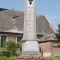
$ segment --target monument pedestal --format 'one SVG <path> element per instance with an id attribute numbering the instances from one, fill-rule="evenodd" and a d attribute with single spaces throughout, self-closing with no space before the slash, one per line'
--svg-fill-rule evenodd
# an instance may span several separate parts
<path id="1" fill-rule="evenodd" d="M 22 55 L 25 56 L 41 56 L 40 52 L 39 51 L 38 42 L 36 41 L 25 41 L 27 42 L 23 42 L 22 47 Z"/>

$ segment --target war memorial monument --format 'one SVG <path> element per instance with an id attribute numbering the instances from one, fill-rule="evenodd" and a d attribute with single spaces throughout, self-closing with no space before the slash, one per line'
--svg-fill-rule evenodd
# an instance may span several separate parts
<path id="1" fill-rule="evenodd" d="M 36 36 L 36 14 L 35 9 L 36 11 L 35 6 L 35 0 L 25 0 L 25 5 L 24 18 L 24 30 L 23 37 L 22 42 L 23 40 L 22 47 L 22 55 L 30 56 L 31 55 L 39 55 L 40 54 L 39 51 L 38 42 Z"/>

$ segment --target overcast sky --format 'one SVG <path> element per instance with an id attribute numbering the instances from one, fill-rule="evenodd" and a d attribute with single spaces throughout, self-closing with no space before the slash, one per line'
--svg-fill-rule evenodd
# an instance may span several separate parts
<path id="1" fill-rule="evenodd" d="M 57 29 L 58 29 L 58 26 L 57 26 L 60 22 L 60 0 L 36 0 L 36 13 L 45 15 L 49 22 Z M 26 0 L 0 0 L 0 8 L 5 8 L 10 9 L 14 8 L 16 10 L 20 11 L 24 11 L 24 1 Z"/>

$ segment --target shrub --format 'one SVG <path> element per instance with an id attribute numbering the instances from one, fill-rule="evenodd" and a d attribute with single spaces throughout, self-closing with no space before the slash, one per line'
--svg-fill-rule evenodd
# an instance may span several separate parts
<path id="1" fill-rule="evenodd" d="M 4 56 L 10 57 L 10 52 L 6 51 L 2 51 L 1 53 L 3 57 Z"/>
<path id="2" fill-rule="evenodd" d="M 8 60 L 14 60 L 14 57 L 9 57 Z"/>
<path id="3" fill-rule="evenodd" d="M 16 43 L 15 43 L 11 41 L 7 41 L 5 44 L 5 47 L 8 52 L 10 52 L 10 55 L 15 55 L 16 53 L 17 47 Z"/>
<path id="4" fill-rule="evenodd" d="M 5 56 L 10 57 L 10 52 L 6 51 L 0 51 L 0 56 Z"/>
<path id="5" fill-rule="evenodd" d="M 22 43 L 20 42 L 17 43 L 17 49 L 18 47 L 21 52 L 22 50 Z"/>
<path id="6" fill-rule="evenodd" d="M 7 57 L 3 56 L 0 56 L 0 60 L 7 60 Z"/>
<path id="7" fill-rule="evenodd" d="M 39 51 L 41 52 L 41 47 L 39 47 Z"/>
<path id="8" fill-rule="evenodd" d="M 0 51 L 0 57 L 2 55 L 2 51 Z"/>

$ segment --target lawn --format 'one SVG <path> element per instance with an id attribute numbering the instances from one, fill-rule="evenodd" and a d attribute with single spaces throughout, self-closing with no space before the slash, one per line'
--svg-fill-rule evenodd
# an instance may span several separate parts
<path id="1" fill-rule="evenodd" d="M 60 56 L 55 56 L 57 57 L 52 57 L 52 60 L 60 60 Z"/>

